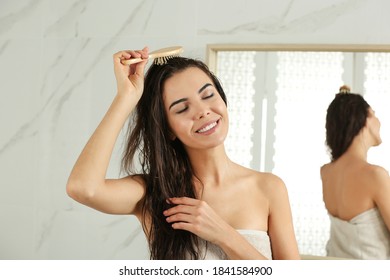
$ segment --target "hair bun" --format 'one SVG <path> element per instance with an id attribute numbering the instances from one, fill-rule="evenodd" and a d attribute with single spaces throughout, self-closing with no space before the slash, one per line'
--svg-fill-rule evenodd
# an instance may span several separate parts
<path id="1" fill-rule="evenodd" d="M 346 85 L 344 85 L 339 88 L 339 93 L 341 93 L 345 94 L 350 93 L 350 87 Z"/>

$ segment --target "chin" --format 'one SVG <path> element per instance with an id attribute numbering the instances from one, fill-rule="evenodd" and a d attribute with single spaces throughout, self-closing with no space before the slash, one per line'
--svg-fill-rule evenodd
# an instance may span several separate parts
<path id="1" fill-rule="evenodd" d="M 382 144 L 382 139 L 377 139 L 377 141 L 374 145 L 374 146 L 378 146 Z"/>

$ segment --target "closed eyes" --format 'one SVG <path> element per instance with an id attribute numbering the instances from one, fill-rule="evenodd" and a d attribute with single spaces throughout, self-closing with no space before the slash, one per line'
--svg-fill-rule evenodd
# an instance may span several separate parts
<path id="1" fill-rule="evenodd" d="M 208 83 L 207 83 L 199 89 L 198 92 L 200 95 L 202 100 L 206 100 L 213 97 L 214 95 L 213 88 L 212 84 Z M 173 107 L 182 104 L 185 106 L 174 113 L 179 114 L 180 114 L 188 110 L 189 108 L 188 103 L 189 99 L 187 98 L 182 98 L 180 99 L 175 101 L 169 106 L 169 110 Z"/>
<path id="2" fill-rule="evenodd" d="M 177 111 L 176 114 L 180 114 L 188 110 L 188 108 L 190 107 L 186 106 L 181 110 Z"/>
<path id="3" fill-rule="evenodd" d="M 202 99 L 208 99 L 214 96 L 214 95 L 213 91 L 212 93 L 206 96 L 202 97 Z"/>
<path id="4" fill-rule="evenodd" d="M 187 106 L 186 104 L 185 107 L 180 110 L 176 112 L 176 114 L 180 114 L 188 110 L 189 108 L 188 104 Z M 202 100 L 206 100 L 211 98 L 215 95 L 214 94 L 213 92 L 207 95 L 202 97 Z"/>

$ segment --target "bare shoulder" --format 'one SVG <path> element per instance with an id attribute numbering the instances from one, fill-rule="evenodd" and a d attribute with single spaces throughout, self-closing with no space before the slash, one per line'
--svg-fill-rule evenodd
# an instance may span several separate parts
<path id="1" fill-rule="evenodd" d="M 364 174 L 365 177 L 366 175 L 366 181 L 370 182 L 375 186 L 387 185 L 390 183 L 390 179 L 388 171 L 384 168 L 380 166 L 371 164 L 367 164 L 362 171 L 364 171 L 360 174 Z"/>
<path id="2" fill-rule="evenodd" d="M 370 164 L 368 164 L 366 168 L 367 171 L 371 174 L 375 176 L 389 176 L 389 174 L 387 170 L 383 167 L 378 165 Z"/>
<path id="3" fill-rule="evenodd" d="M 285 184 L 282 179 L 278 176 L 272 173 L 268 172 L 262 172 L 253 170 L 249 170 L 251 171 L 248 171 L 254 179 L 256 184 L 257 189 L 258 187 L 261 191 L 269 196 L 275 193 L 284 192 L 286 192 L 286 188 Z"/>
<path id="4" fill-rule="evenodd" d="M 329 169 L 330 165 L 330 163 L 327 163 L 323 165 L 320 167 L 321 174 L 325 172 Z"/>
<path id="5" fill-rule="evenodd" d="M 259 180 L 262 181 L 263 185 L 269 188 L 285 188 L 285 185 L 282 179 L 278 176 L 272 173 L 264 172 L 259 172 L 258 175 Z"/>
<path id="6" fill-rule="evenodd" d="M 290 202 L 287 188 L 284 182 L 280 177 L 275 174 L 266 172 L 257 172 L 256 176 L 257 178 L 257 188 L 259 188 L 264 197 L 267 199 L 269 207 L 269 214 L 273 216 L 278 215 L 282 213 L 290 213 Z"/>
<path id="7" fill-rule="evenodd" d="M 260 174 L 264 177 L 264 190 L 266 193 L 269 199 L 273 201 L 282 199 L 287 196 L 287 189 L 285 184 L 283 180 L 278 176 L 272 173 L 262 173 L 264 174 Z"/>
<path id="8" fill-rule="evenodd" d="M 329 172 L 330 168 L 331 170 L 332 165 L 331 163 L 327 163 L 323 165 L 320 168 L 320 174 L 322 178 L 326 177 Z"/>

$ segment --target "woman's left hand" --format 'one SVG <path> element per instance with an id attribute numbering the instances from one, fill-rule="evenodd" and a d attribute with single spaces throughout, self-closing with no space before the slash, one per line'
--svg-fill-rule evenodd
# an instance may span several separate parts
<path id="1" fill-rule="evenodd" d="M 216 244 L 227 232 L 227 228 L 230 227 L 206 202 L 197 199 L 185 197 L 175 198 L 170 198 L 168 202 L 176 205 L 162 213 L 167 217 L 166 220 L 171 224 L 174 229 L 179 229 L 189 231 L 195 234 L 201 238 Z"/>
<path id="2" fill-rule="evenodd" d="M 171 223 L 172 228 L 184 230 L 188 231 L 198 236 L 203 239 L 213 243 L 220 247 L 226 254 L 229 259 L 265 259 L 267 258 L 257 251 L 249 242 L 224 220 L 204 201 L 192 198 L 184 197 L 176 198 L 169 198 L 168 203 L 176 205 L 162 213 L 166 216 L 167 222 Z"/>

